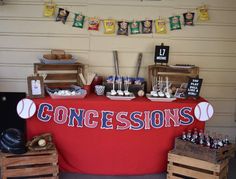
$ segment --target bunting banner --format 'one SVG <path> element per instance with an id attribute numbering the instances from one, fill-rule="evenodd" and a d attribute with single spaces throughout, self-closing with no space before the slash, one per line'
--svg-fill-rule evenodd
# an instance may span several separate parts
<path id="1" fill-rule="evenodd" d="M 50 2 L 46 2 L 44 6 L 44 11 L 43 13 L 45 17 L 50 17 L 54 16 L 57 9 L 58 10 L 55 21 L 65 24 L 67 20 L 69 15 L 74 15 L 73 20 L 72 27 L 84 29 L 84 22 L 88 23 L 88 29 L 86 30 L 93 31 L 99 31 L 101 26 L 100 22 L 104 22 L 103 23 L 104 34 L 114 34 L 126 36 L 130 35 L 141 34 L 150 34 L 154 33 L 159 34 L 166 34 L 168 31 L 167 24 L 169 23 L 169 31 L 177 30 L 181 30 L 183 28 L 182 25 L 187 26 L 194 26 L 195 12 L 187 11 L 180 15 L 176 15 L 166 18 L 162 18 L 160 17 L 155 19 L 135 20 L 130 21 L 128 20 L 117 20 L 112 18 L 108 19 L 104 19 L 96 17 L 89 17 L 84 15 L 80 12 L 75 13 L 61 7 L 57 7 L 57 5 L 51 0 Z M 207 5 L 203 5 L 196 8 L 197 21 L 201 22 L 208 21 L 209 19 L 208 9 Z"/>

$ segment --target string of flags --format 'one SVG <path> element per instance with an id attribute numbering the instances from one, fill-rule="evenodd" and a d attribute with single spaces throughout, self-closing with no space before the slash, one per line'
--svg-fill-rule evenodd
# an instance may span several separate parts
<path id="1" fill-rule="evenodd" d="M 61 7 L 57 7 L 57 5 L 51 0 L 50 2 L 46 2 L 44 6 L 44 11 L 43 13 L 45 17 L 51 17 L 55 15 L 57 8 L 58 10 L 55 21 L 65 24 L 70 14 L 74 14 L 74 17 L 72 27 L 79 28 L 83 29 L 86 21 L 88 22 L 88 31 L 99 31 L 101 23 L 99 22 L 103 21 L 104 29 L 104 34 L 113 34 L 117 33 L 117 35 L 124 35 L 129 36 L 129 28 L 130 30 L 130 34 L 149 34 L 153 33 L 153 23 L 155 27 L 155 32 L 158 34 L 166 34 L 168 30 L 167 29 L 167 21 L 163 18 L 158 18 L 154 20 L 149 19 L 147 20 L 135 21 L 137 20 L 129 21 L 124 20 L 106 19 L 102 19 L 95 17 L 87 17 L 81 13 L 77 13 L 71 12 Z M 176 15 L 168 18 L 169 20 L 169 27 L 171 31 L 178 30 L 182 29 L 181 19 L 181 15 Z M 202 5 L 196 8 L 197 12 L 197 21 L 209 21 L 208 7 L 206 5 Z M 183 26 L 194 26 L 195 12 L 189 11 L 182 14 L 183 20 Z M 116 26 L 117 23 L 117 28 Z"/>

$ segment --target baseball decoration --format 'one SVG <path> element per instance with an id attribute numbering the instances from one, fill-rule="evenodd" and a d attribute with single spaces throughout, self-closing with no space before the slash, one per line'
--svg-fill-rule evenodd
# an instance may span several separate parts
<path id="1" fill-rule="evenodd" d="M 213 116 L 214 112 L 213 107 L 210 103 L 206 102 L 201 102 L 199 103 L 198 103 L 194 110 L 194 114 L 196 118 L 200 121 L 206 121 L 208 120 Z"/>
<path id="2" fill-rule="evenodd" d="M 17 105 L 17 113 L 21 118 L 26 119 L 30 118 L 35 114 L 36 110 L 36 106 L 34 102 L 30 99 L 25 98 L 21 100 L 20 100 Z"/>
<path id="3" fill-rule="evenodd" d="M 41 139 L 38 141 L 38 145 L 41 147 L 47 146 L 45 145 L 47 144 L 45 139 Z"/>
<path id="4" fill-rule="evenodd" d="M 142 97 L 146 94 L 145 93 L 143 90 L 139 90 L 138 92 L 138 96 L 141 97 Z"/>

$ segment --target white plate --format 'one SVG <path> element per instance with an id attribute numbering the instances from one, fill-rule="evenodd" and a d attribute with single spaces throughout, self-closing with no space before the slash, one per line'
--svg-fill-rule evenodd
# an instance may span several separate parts
<path id="1" fill-rule="evenodd" d="M 196 67 L 194 66 L 186 66 L 182 65 L 184 66 L 178 65 L 169 65 L 170 67 L 175 68 L 183 68 L 188 69 Z"/>
<path id="2" fill-rule="evenodd" d="M 112 93 L 108 92 L 107 91 L 106 95 L 109 99 L 114 100 L 131 100 L 135 98 L 135 96 L 132 92 L 129 96 L 120 96 L 116 95 L 114 96 L 110 94 Z"/>
<path id="3" fill-rule="evenodd" d="M 164 102 L 171 102 L 177 99 L 175 98 L 166 98 L 154 97 L 150 94 L 146 94 L 146 96 L 149 100 L 153 101 Z"/>
<path id="4" fill-rule="evenodd" d="M 73 64 L 77 63 L 77 59 L 78 60 L 76 57 L 72 57 L 71 59 L 62 60 L 64 59 L 58 60 L 51 60 L 41 57 L 39 57 L 40 62 L 44 64 Z"/>
<path id="5" fill-rule="evenodd" d="M 67 95 L 68 96 L 64 95 L 57 95 L 50 93 L 49 94 L 52 99 L 81 99 L 85 98 L 86 94 L 87 93 L 75 95 L 69 95 L 71 96 Z"/>
<path id="6" fill-rule="evenodd" d="M 59 95 L 50 94 L 50 97 L 53 99 L 81 99 L 85 98 L 86 94 L 80 95 L 67 96 Z"/>

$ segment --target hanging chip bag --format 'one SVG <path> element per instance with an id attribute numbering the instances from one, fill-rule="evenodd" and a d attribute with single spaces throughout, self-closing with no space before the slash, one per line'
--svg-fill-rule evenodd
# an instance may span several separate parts
<path id="1" fill-rule="evenodd" d="M 184 20 L 184 25 L 192 26 L 195 24 L 193 22 L 195 13 L 191 12 L 188 12 L 183 14 Z"/>
<path id="2" fill-rule="evenodd" d="M 100 20 L 98 18 L 94 17 L 89 17 L 88 22 L 88 30 L 98 31 L 99 29 Z"/>
<path id="3" fill-rule="evenodd" d="M 201 6 L 197 8 L 198 16 L 198 20 L 201 21 L 205 21 L 209 20 L 209 18 L 208 9 L 206 5 L 202 5 L 204 6 Z"/>
<path id="4" fill-rule="evenodd" d="M 68 16 L 69 16 L 69 11 L 66 10 L 62 8 L 59 8 L 58 14 L 56 18 L 56 21 L 61 21 L 64 25 L 66 21 Z"/>
<path id="5" fill-rule="evenodd" d="M 156 19 L 155 21 L 156 33 L 159 34 L 166 34 L 167 32 L 166 21 L 163 19 Z"/>
<path id="6" fill-rule="evenodd" d="M 115 32 L 115 20 L 111 19 L 106 19 L 103 21 L 104 25 L 104 33 L 107 34 L 114 34 Z"/>
<path id="7" fill-rule="evenodd" d="M 73 25 L 73 27 L 82 28 L 83 28 L 84 24 L 85 16 L 84 16 L 81 14 L 75 14 Z"/>
<path id="8" fill-rule="evenodd" d="M 147 34 L 152 33 L 152 20 L 143 20 L 145 21 L 141 21 L 142 27 L 142 32 L 143 34 Z"/>
<path id="9" fill-rule="evenodd" d="M 140 34 L 140 21 L 132 21 L 134 22 L 130 22 L 130 30 L 131 34 Z"/>
<path id="10" fill-rule="evenodd" d="M 169 17 L 170 25 L 170 30 L 176 30 L 181 29 L 181 27 L 180 16 L 171 16 L 173 17 Z"/>
<path id="11" fill-rule="evenodd" d="M 44 8 L 44 12 L 43 13 L 45 17 L 49 17 L 53 16 L 55 12 L 56 4 L 54 3 L 45 3 Z"/>
<path id="12" fill-rule="evenodd" d="M 118 26 L 117 35 L 127 35 L 128 37 L 128 22 L 124 21 L 118 21 Z"/>

